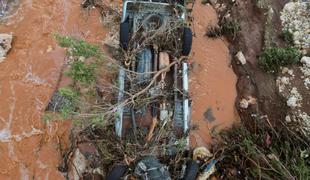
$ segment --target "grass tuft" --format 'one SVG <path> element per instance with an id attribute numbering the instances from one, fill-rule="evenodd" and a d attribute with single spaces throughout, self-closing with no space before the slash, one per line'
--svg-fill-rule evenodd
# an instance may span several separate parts
<path id="1" fill-rule="evenodd" d="M 261 54 L 259 58 L 259 62 L 258 62 L 260 66 L 261 67 L 267 72 L 278 72 L 279 68 L 282 66 L 286 67 L 287 66 L 291 65 L 298 62 L 300 59 L 302 55 L 297 49 L 291 48 L 266 48 Z"/>
<path id="2" fill-rule="evenodd" d="M 86 58 L 93 57 L 100 57 L 102 56 L 99 46 L 90 44 L 85 41 L 76 39 L 72 37 L 59 35 L 60 34 L 55 34 L 54 36 L 58 43 L 61 47 L 71 48 L 72 50 L 72 55 L 75 56 L 82 56 Z"/>

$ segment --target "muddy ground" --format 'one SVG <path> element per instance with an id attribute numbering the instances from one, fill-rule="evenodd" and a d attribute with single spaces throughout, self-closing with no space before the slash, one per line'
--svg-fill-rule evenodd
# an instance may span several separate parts
<path id="1" fill-rule="evenodd" d="M 71 121 L 64 121 L 42 122 L 42 115 L 47 104 L 56 88 L 63 85 L 68 84 L 66 80 L 60 81 L 66 56 L 64 52 L 55 42 L 51 34 L 55 32 L 80 38 L 92 43 L 101 45 L 103 39 L 109 30 L 101 24 L 101 15 L 95 8 L 86 12 L 80 9 L 80 0 L 64 1 L 60 0 L 54 1 L 44 0 L 40 1 L 22 0 L 20 6 L 9 13 L 9 19 L 4 19 L 0 25 L 0 32 L 12 32 L 14 36 L 13 47 L 5 61 L 0 64 L 0 94 L 1 98 L 0 107 L 0 140 L 1 158 L 4 162 L 0 167 L 0 178 L 10 177 L 14 179 L 26 178 L 44 179 L 60 179 L 65 178 L 58 169 L 63 160 L 64 150 L 69 147 L 69 130 L 72 126 Z M 193 13 L 194 18 L 192 27 L 195 34 L 191 59 L 191 93 L 193 104 L 191 142 L 193 147 L 198 146 L 205 146 L 214 147 L 213 141 L 217 136 L 220 130 L 231 127 L 234 123 L 239 122 L 239 116 L 249 129 L 254 128 L 257 122 L 261 119 L 267 120 L 271 124 L 283 123 L 289 109 L 285 98 L 279 94 L 275 75 L 264 72 L 258 65 L 258 57 L 264 47 L 273 45 L 284 47 L 286 43 L 276 35 L 282 31 L 282 26 L 279 17 L 286 0 L 271 1 L 270 5 L 274 11 L 274 15 L 270 22 L 273 28 L 266 37 L 266 26 L 268 6 L 259 3 L 266 1 L 237 0 L 235 1 L 210 1 L 211 5 L 203 5 L 200 1 L 196 2 Z M 206 33 L 209 26 L 215 26 L 225 13 L 229 13 L 232 18 L 237 20 L 240 26 L 240 30 L 237 35 L 217 38 L 208 38 Z M 89 148 L 89 139 L 80 139 L 79 147 L 84 152 L 96 154 L 95 147 Z M 238 51 L 242 51 L 247 62 L 244 66 L 234 58 Z M 256 100 L 246 108 L 240 107 L 240 101 L 250 97 Z M 304 89 L 304 111 L 309 111 L 309 92 Z M 221 8 L 218 4 L 225 4 L 227 8 Z M 0 8 L 0 13 L 4 15 L 4 11 Z M 298 67 L 292 67 L 297 71 Z"/>
<path id="2" fill-rule="evenodd" d="M 6 58 L 0 65 L 0 154 L 2 162 L 0 166 L 0 179 L 33 179 L 63 179 L 63 175 L 57 170 L 62 158 L 62 152 L 69 143 L 69 137 L 71 125 L 71 121 L 64 121 L 44 122 L 42 115 L 51 97 L 57 86 L 59 78 L 62 73 L 62 68 L 65 58 L 65 54 L 64 50 L 57 46 L 52 34 L 53 32 L 57 32 L 67 34 L 86 39 L 90 42 L 99 44 L 106 33 L 106 31 L 100 22 L 100 14 L 94 11 L 89 14 L 81 11 L 79 0 L 68 1 L 66 0 L 58 0 L 54 1 L 46 0 L 35 1 L 29 0 L 21 0 L 18 8 L 11 12 L 9 17 L 0 22 L 0 33 L 13 33 L 13 41 L 12 48 Z"/>

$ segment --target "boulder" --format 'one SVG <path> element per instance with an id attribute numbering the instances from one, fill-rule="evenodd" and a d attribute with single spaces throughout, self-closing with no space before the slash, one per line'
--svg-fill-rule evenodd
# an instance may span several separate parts
<path id="1" fill-rule="evenodd" d="M 304 64 L 305 66 L 310 68 L 310 57 L 305 56 L 301 58 L 300 62 Z"/>
<path id="2" fill-rule="evenodd" d="M 13 37 L 12 34 L 0 34 L 0 62 L 2 62 L 5 58 L 7 54 L 11 48 L 11 45 Z"/>
<path id="3" fill-rule="evenodd" d="M 246 60 L 244 55 L 240 50 L 236 55 L 237 60 L 243 65 L 247 64 L 246 63 Z"/>

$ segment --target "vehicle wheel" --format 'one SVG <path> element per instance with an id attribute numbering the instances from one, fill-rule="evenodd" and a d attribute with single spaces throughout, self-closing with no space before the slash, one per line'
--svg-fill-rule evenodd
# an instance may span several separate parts
<path id="1" fill-rule="evenodd" d="M 128 170 L 128 166 L 124 165 L 118 165 L 114 167 L 111 172 L 107 175 L 106 180 L 120 180 L 124 175 L 127 171 Z"/>
<path id="2" fill-rule="evenodd" d="M 120 24 L 120 47 L 124 49 L 125 50 L 129 49 L 128 48 L 129 40 L 129 24 L 128 22 L 124 22 Z"/>
<path id="3" fill-rule="evenodd" d="M 190 28 L 186 27 L 184 27 L 183 32 L 183 40 L 182 51 L 182 55 L 187 56 L 190 54 L 192 45 L 192 32 Z"/>
<path id="4" fill-rule="evenodd" d="M 189 160 L 187 163 L 187 165 L 185 173 L 184 180 L 195 180 L 197 176 L 199 169 L 199 167 L 196 161 L 192 160 Z"/>

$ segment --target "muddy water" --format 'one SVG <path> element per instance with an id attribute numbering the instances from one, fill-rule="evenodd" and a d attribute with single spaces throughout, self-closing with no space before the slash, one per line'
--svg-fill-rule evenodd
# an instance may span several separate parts
<path id="1" fill-rule="evenodd" d="M 215 25 L 217 22 L 217 15 L 212 6 L 206 5 L 202 5 L 199 0 L 195 5 L 193 11 L 194 21 L 193 28 L 195 35 L 193 42 L 193 56 L 191 57 L 192 63 L 192 72 L 190 75 L 190 80 L 191 94 L 193 102 L 192 117 L 192 125 L 198 130 L 193 130 L 191 134 L 191 144 L 194 146 L 201 146 L 208 145 L 211 141 L 213 136 L 217 134 L 221 129 L 229 127 L 239 119 L 234 106 L 236 95 L 236 90 L 235 85 L 237 79 L 230 65 L 231 60 L 227 46 L 227 42 L 223 38 L 215 39 L 211 39 L 205 36 L 208 25 Z"/>
<path id="2" fill-rule="evenodd" d="M 57 169 L 61 159 L 60 153 L 62 148 L 67 144 L 68 136 L 71 124 L 70 121 L 45 122 L 41 119 L 44 109 L 57 85 L 58 80 L 64 60 L 65 54 L 63 50 L 57 46 L 51 35 L 52 32 L 57 32 L 83 38 L 94 43 L 100 44 L 106 33 L 101 24 L 99 19 L 99 15 L 94 9 L 88 16 L 80 11 L 80 0 L 21 0 L 21 4 L 12 16 L 0 24 L 0 33 L 13 33 L 14 36 L 13 47 L 4 62 L 0 63 L 0 157 L 1 161 L 0 166 L 0 179 L 62 179 L 63 177 Z"/>

